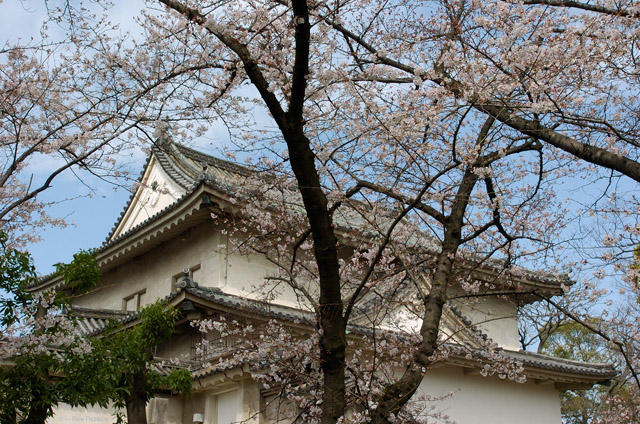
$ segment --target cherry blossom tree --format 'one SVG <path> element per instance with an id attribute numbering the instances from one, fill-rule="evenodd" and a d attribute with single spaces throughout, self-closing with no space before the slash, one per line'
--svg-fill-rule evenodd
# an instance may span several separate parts
<path id="1" fill-rule="evenodd" d="M 104 8 L 97 4 L 92 9 L 66 2 L 60 5 L 52 2 L 47 5 L 48 13 L 38 37 L 6 43 L 0 46 L 0 143 L 1 149 L 0 180 L 0 223 L 10 242 L 19 246 L 38 240 L 36 227 L 66 225 L 65 219 L 49 214 L 50 205 L 68 199 L 42 200 L 42 195 L 64 174 L 72 174 L 91 191 L 91 181 L 103 180 L 115 185 L 129 186 L 128 173 L 131 160 L 127 160 L 135 151 L 152 145 L 155 122 L 160 118 L 172 120 L 169 102 L 152 111 L 150 99 L 162 102 L 161 98 L 166 98 L 165 85 L 171 81 L 180 84 L 179 78 L 186 70 L 195 71 L 190 65 L 176 62 L 166 67 L 159 61 L 143 70 L 135 63 L 126 68 L 117 60 L 130 54 L 127 48 L 127 38 L 115 23 L 110 22 Z"/>
<path id="2" fill-rule="evenodd" d="M 388 293 L 398 281 L 378 278 L 382 271 L 401 266 L 400 281 L 410 281 L 421 295 L 411 300 L 420 305 L 420 329 L 400 379 L 387 381 L 365 407 L 371 422 L 388 422 L 398 416 L 427 371 L 438 348 L 441 319 L 450 285 L 466 283 L 471 291 L 477 290 L 469 273 L 456 271 L 458 262 L 477 264 L 494 255 L 504 264 L 504 274 L 518 272 L 511 264 L 543 258 L 551 271 L 563 265 L 555 250 L 568 220 L 556 192 L 558 185 L 579 177 L 640 180 L 635 134 L 637 122 L 636 3 L 523 2 L 494 1 L 374 2 L 187 2 L 160 0 L 170 13 L 147 14 L 145 24 L 149 37 L 126 57 L 113 59 L 121 68 L 152 71 L 181 62 L 185 85 L 169 84 L 176 111 L 235 117 L 249 100 L 265 107 L 276 126 L 271 133 L 241 127 L 237 142 L 245 147 L 270 149 L 270 169 L 290 173 L 304 208 L 304 220 L 293 223 L 283 238 L 290 247 L 289 269 L 299 274 L 298 263 L 320 283 L 316 294 L 293 282 L 294 288 L 308 296 L 317 316 L 319 360 L 323 382 L 321 422 L 336 422 L 345 412 L 346 328 L 360 302 L 376 291 Z M 335 222 L 346 204 L 377 230 L 376 237 L 364 242 L 354 262 L 362 268 L 353 273 L 340 258 L 339 241 L 347 237 Z M 282 230 L 258 208 L 248 208 L 266 234 Z M 416 231 L 437 241 L 434 249 L 410 240 Z M 242 89 L 249 82 L 258 93 L 252 101 Z M 419 267 L 430 272 L 426 284 L 417 278 Z M 278 253 L 267 238 L 264 251 Z M 375 222 L 374 215 L 385 213 L 387 219 Z M 310 266 L 301 257 L 312 258 Z"/>
<path id="3" fill-rule="evenodd" d="M 0 138 L 2 146 L 2 174 L 0 178 L 2 204 L 0 215 L 3 230 L 18 242 L 30 241 L 29 228 L 45 225 L 63 225 L 62 221 L 48 215 L 37 196 L 51 186 L 55 177 L 67 170 L 87 169 L 96 172 L 107 167 L 112 173 L 113 165 L 106 161 L 108 144 L 117 138 L 120 133 L 117 112 L 107 110 L 113 102 L 111 94 L 101 93 L 92 83 L 95 77 L 91 72 L 84 73 L 82 68 L 90 63 L 82 57 L 91 49 L 90 43 L 78 42 L 50 43 L 46 40 L 40 45 L 5 45 L 0 51 L 0 59 L 3 65 L 0 71 L 0 83 L 2 95 L 0 102 Z M 35 175 L 34 164 L 51 161 L 51 171 L 44 176 Z"/>
<path id="4" fill-rule="evenodd" d="M 563 413 L 565 422 L 592 422 L 603 423 L 636 422 L 640 420 L 638 397 L 640 369 L 638 335 L 637 330 L 640 317 L 637 274 L 638 266 L 638 249 L 628 245 L 634 241 L 628 234 L 611 232 L 603 237 L 603 245 L 590 260 L 595 263 L 591 274 L 583 272 L 581 280 L 560 299 L 547 299 L 535 305 L 529 305 L 521 310 L 520 331 L 522 348 L 536 345 L 539 352 L 551 352 L 558 356 L 590 362 L 605 362 L 614 363 L 620 374 L 606 387 L 598 387 L 586 392 L 569 392 L 563 396 Z M 616 293 L 610 280 L 606 285 L 601 284 L 606 272 L 605 265 L 625 272 L 615 274 Z M 626 258 L 625 251 L 632 252 L 631 262 L 620 260 Z M 619 240 L 612 244 L 614 238 Z"/>
<path id="5" fill-rule="evenodd" d="M 575 210 L 557 196 L 557 192 L 583 178 L 591 182 L 607 178 L 613 183 L 594 186 L 605 198 L 615 193 L 615 184 L 640 182 L 637 145 L 637 6 L 635 2 L 470 1 L 397 2 L 355 1 L 309 2 L 304 1 L 200 2 L 158 0 L 168 11 L 150 16 L 146 23 L 157 55 L 209 64 L 207 71 L 197 72 L 197 85 L 173 91 L 176 100 L 203 109 L 246 102 L 248 82 L 257 93 L 253 101 L 267 110 L 275 125 L 274 129 L 235 128 L 242 149 L 267 149 L 271 154 L 261 164 L 291 177 L 304 209 L 304 219 L 289 226 L 254 207 L 247 209 L 262 229 L 265 251 L 284 257 L 272 244 L 274 239 L 294 248 L 288 252 L 290 272 L 311 274 L 319 284 L 317 294 L 290 278 L 293 287 L 314 306 L 319 331 L 319 361 L 323 383 L 321 422 L 336 422 L 346 413 L 346 330 L 360 302 L 382 292 L 381 299 L 393 292 L 394 279 L 377 278 L 392 268 L 419 293 L 411 301 L 418 304 L 419 323 L 416 338 L 399 378 L 390 377 L 362 407 L 371 423 L 390 422 L 399 417 L 430 366 L 439 346 L 442 312 L 454 285 L 466 286 L 472 295 L 483 289 L 462 264 L 472 269 L 493 256 L 503 265 L 503 276 L 518 273 L 517 263 L 566 271 L 561 252 L 569 216 L 588 214 L 589 206 Z M 375 230 L 375 237 L 353 244 L 352 259 L 362 268 L 353 274 L 341 259 L 339 246 L 349 237 L 358 239 L 356 230 L 344 233 L 338 218 L 346 205 Z M 614 214 L 637 237 L 638 228 L 633 221 L 637 200 L 629 195 L 627 209 Z M 437 243 L 434 248 L 411 240 L 416 233 Z"/>
<path id="6" fill-rule="evenodd" d="M 71 166 L 87 164 L 110 138 L 165 117 L 175 121 L 223 120 L 241 150 L 267 152 L 258 164 L 278 176 L 271 186 L 262 179 L 237 197 L 245 223 L 236 228 L 283 271 L 277 277 L 290 286 L 313 311 L 317 335 L 318 375 L 322 375 L 318 416 L 322 423 L 339 422 L 348 409 L 363 412 L 359 419 L 381 424 L 406 418 L 407 404 L 442 348 L 442 316 L 448 302 L 471 299 L 491 289 L 474 272 L 488 265 L 501 284 L 523 273 L 517 264 L 564 273 L 574 264 L 563 255 L 570 243 L 569 227 L 592 214 L 618 228 L 623 228 L 636 246 L 640 227 L 635 220 L 639 204 L 632 190 L 625 195 L 618 187 L 640 183 L 638 156 L 638 4 L 633 1 L 610 2 L 466 0 L 404 1 L 202 1 L 158 0 L 141 17 L 146 37 L 125 42 L 99 37 L 90 29 L 75 36 L 83 44 L 65 59 L 80 58 L 83 72 L 59 72 L 73 91 L 39 89 L 32 99 L 64 92 L 46 103 L 68 105 L 29 139 L 58 140 L 53 147 Z M 380 314 L 365 320 L 370 328 L 378 328 L 402 304 L 416 316 L 417 327 L 407 330 L 399 375 L 381 372 L 367 396 L 350 397 L 345 381 L 357 377 L 347 354 L 347 326 L 360 322 L 366 302 L 378 302 Z M 12 190 L 5 215 L 21 211 L 37 193 L 26 180 L 7 180 Z M 22 144 L 20 125 L 3 126 L 14 159 L 37 149 Z M 596 194 L 594 202 L 564 201 L 584 180 Z M 29 99 L 12 120 L 23 123 L 21 116 L 46 117 Z M 48 128 L 69 121 L 85 126 L 50 137 Z M 250 125 L 251 106 L 256 116 L 268 112 L 270 124 Z M 28 76 L 42 67 L 28 64 L 27 58 L 14 61 Z M 622 247 L 618 235 L 602 234 L 602 244 Z M 8 168 L 10 178 L 21 170 L 19 162 Z M 82 140 L 100 140 L 95 151 Z M 6 49 L 20 59 L 25 49 Z M 514 285 L 504 295 L 522 292 Z M 96 110 L 107 114 L 91 118 Z M 377 364 L 369 364 L 368 377 Z"/>
<path id="7" fill-rule="evenodd" d="M 640 412 L 637 400 L 639 367 L 637 326 L 640 315 L 637 300 L 637 286 L 631 285 L 624 293 L 618 294 L 614 307 L 613 302 L 608 305 L 598 304 L 598 299 L 605 298 L 611 299 L 606 290 L 590 283 L 575 286 L 561 299 L 549 299 L 536 305 L 529 305 L 523 309 L 520 323 L 521 343 L 537 346 L 538 352 L 551 353 L 552 355 L 586 362 L 613 363 L 619 372 L 618 376 L 612 380 L 608 386 L 594 388 L 588 391 L 571 391 L 563 394 L 563 421 L 568 423 L 577 422 L 595 422 L 599 423 L 638 422 L 640 418 Z"/>

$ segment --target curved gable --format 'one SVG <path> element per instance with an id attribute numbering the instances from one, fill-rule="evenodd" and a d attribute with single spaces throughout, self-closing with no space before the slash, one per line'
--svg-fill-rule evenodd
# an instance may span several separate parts
<path id="1" fill-rule="evenodd" d="M 187 192 L 185 188 L 172 179 L 163 168 L 157 159 L 156 155 L 153 155 L 133 196 L 119 222 L 110 236 L 110 240 L 112 240 L 149 218 L 173 203 Z"/>

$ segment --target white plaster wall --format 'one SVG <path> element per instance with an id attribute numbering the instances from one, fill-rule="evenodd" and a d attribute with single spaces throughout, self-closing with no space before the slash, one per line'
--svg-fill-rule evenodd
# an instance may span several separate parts
<path id="1" fill-rule="evenodd" d="M 225 292 L 239 296 L 257 299 L 264 299 L 266 294 L 271 302 L 294 307 L 302 307 L 304 303 L 303 299 L 295 293 L 287 283 L 270 280 L 266 280 L 267 277 L 279 275 L 277 266 L 262 255 L 244 255 L 234 252 L 233 245 L 229 245 L 229 240 L 223 240 L 223 244 L 229 246 L 224 249 L 220 249 L 220 278 L 218 287 Z M 316 283 L 306 283 L 307 288 L 312 294 L 315 290 L 311 286 Z"/>
<path id="2" fill-rule="evenodd" d="M 178 237 L 104 273 L 101 286 L 88 294 L 74 300 L 74 304 L 85 307 L 111 309 L 122 309 L 122 299 L 145 289 L 142 305 L 151 303 L 170 294 L 173 277 L 181 274 L 184 268 L 200 267 L 193 277 L 200 286 L 219 288 L 227 293 L 250 298 L 263 299 L 266 292 L 270 295 L 273 302 L 296 307 L 302 304 L 291 288 L 282 283 L 277 289 L 267 290 L 260 286 L 265 280 L 266 276 L 276 275 L 277 267 L 261 255 L 242 255 L 234 251 L 233 247 L 212 221 L 207 221 L 187 231 Z"/>
<path id="3" fill-rule="evenodd" d="M 182 423 L 187 424 L 192 424 L 194 414 L 204 414 L 206 405 L 206 394 L 201 392 L 199 393 L 195 393 L 188 397 L 184 402 L 182 410 Z"/>
<path id="4" fill-rule="evenodd" d="M 125 232 L 131 228 L 144 221 L 171 204 L 185 193 L 185 190 L 177 184 L 163 171 L 161 167 L 153 157 L 142 180 L 140 188 L 136 192 L 134 199 L 118 230 L 114 235 L 115 236 Z M 155 185 L 156 188 L 151 188 Z"/>
<path id="5" fill-rule="evenodd" d="M 55 408 L 53 417 L 46 420 L 47 424 L 76 424 L 80 423 L 103 424 L 111 424 L 115 422 L 115 410 L 111 408 L 89 407 L 72 407 L 66 404 L 62 404 Z M 172 396 L 162 396 L 151 399 L 147 405 L 147 418 L 148 424 L 182 424 L 183 401 L 180 397 Z"/>
<path id="6" fill-rule="evenodd" d="M 112 309 L 122 309 L 122 299 L 146 288 L 146 293 L 143 298 L 143 304 L 153 303 L 157 299 L 166 297 L 170 294 L 173 277 L 181 273 L 183 269 L 199 265 L 198 283 L 203 286 L 217 287 L 219 283 L 219 255 L 217 247 L 219 243 L 219 233 L 215 228 L 213 222 L 207 221 L 191 229 L 182 235 L 151 250 L 128 262 L 103 273 L 101 287 L 73 301 L 75 305 L 86 307 Z"/>
<path id="7" fill-rule="evenodd" d="M 226 241 L 212 223 L 206 222 L 193 228 L 182 236 L 162 245 L 104 273 L 100 287 L 74 300 L 75 305 L 85 307 L 121 310 L 123 299 L 145 289 L 142 305 L 151 303 L 170 294 L 173 278 L 182 274 L 182 269 L 200 266 L 194 277 L 199 286 L 218 288 L 227 293 L 248 298 L 263 299 L 267 296 L 271 302 L 293 307 L 306 307 L 305 300 L 299 296 L 283 281 L 275 288 L 272 281 L 268 281 L 269 286 L 264 287 L 265 277 L 277 275 L 277 267 L 261 255 L 244 256 L 225 247 Z M 311 294 L 316 291 L 315 282 L 308 282 L 305 287 Z"/>
<path id="8" fill-rule="evenodd" d="M 112 424 L 115 420 L 115 410 L 96 407 L 81 408 L 81 407 L 72 408 L 71 406 L 64 404 L 59 404 L 54 410 L 54 415 L 45 422 L 48 424 L 80 424 L 84 423 L 99 424 Z"/>
<path id="9" fill-rule="evenodd" d="M 430 371 L 421 384 L 413 399 L 425 406 L 424 411 L 432 417 L 428 421 L 433 424 L 451 422 L 458 424 L 561 424 L 559 393 L 550 385 L 537 385 L 532 382 L 522 384 L 501 380 L 496 377 L 486 377 L 464 374 L 461 367 L 445 366 Z M 264 423 L 269 424 L 275 423 L 283 424 L 292 422 L 284 416 L 296 416 L 295 411 L 290 403 L 270 396 L 265 401 L 266 410 Z M 436 400 L 425 402 L 424 394 Z"/>
<path id="10" fill-rule="evenodd" d="M 294 307 L 304 307 L 304 302 L 285 282 L 273 289 L 258 286 L 265 282 L 265 277 L 277 275 L 277 267 L 261 255 L 240 255 L 213 221 L 207 221 L 191 229 L 179 236 L 132 260 L 105 273 L 102 278 L 103 282 L 100 288 L 74 301 L 79 306 L 110 309 L 122 309 L 122 302 L 124 298 L 142 290 L 146 290 L 142 300 L 142 305 L 151 303 L 170 294 L 173 277 L 180 274 L 184 268 L 200 267 L 194 276 L 200 286 L 219 288 L 225 292 L 244 297 L 261 299 L 268 293 L 272 302 Z M 482 297 L 455 304 L 463 314 L 482 329 L 500 346 L 507 349 L 518 350 L 518 334 L 516 318 L 516 305 L 508 300 L 491 297 Z M 400 310 L 391 317 L 394 324 L 406 327 L 420 327 L 414 317 L 404 316 Z M 306 283 L 308 291 L 313 293 L 316 289 L 314 281 Z"/>
<path id="11" fill-rule="evenodd" d="M 217 419 L 214 424 L 230 424 L 240 422 L 242 419 L 242 395 L 238 389 L 234 390 L 217 395 L 217 409 L 216 413 Z"/>
<path id="12" fill-rule="evenodd" d="M 183 402 L 181 398 L 173 396 L 159 396 L 150 400 L 147 405 L 146 412 L 148 424 L 181 424 L 182 422 Z"/>
<path id="13" fill-rule="evenodd" d="M 194 338 L 198 338 L 202 335 L 196 328 L 190 328 L 186 331 L 179 334 L 174 334 L 170 340 L 158 346 L 155 355 L 158 358 L 166 359 L 191 360 L 191 343 Z"/>
<path id="14" fill-rule="evenodd" d="M 519 350 L 519 343 L 517 321 L 516 316 L 517 308 L 514 302 L 493 296 L 473 298 L 464 302 L 458 301 L 455 304 L 463 315 L 485 332 L 495 342 L 501 347 L 512 350 Z"/>
<path id="15" fill-rule="evenodd" d="M 243 424 L 259 424 L 263 423 L 262 410 L 262 406 L 260 390 L 260 385 L 256 382 L 250 379 L 245 379 L 242 383 L 242 414 L 241 416 Z"/>
<path id="16" fill-rule="evenodd" d="M 205 424 L 231 424 L 235 423 L 252 424 L 257 424 L 261 423 L 261 414 L 260 407 L 261 403 L 259 385 L 250 379 L 245 378 L 232 384 L 225 383 L 222 387 L 213 387 L 207 391 L 204 412 Z"/>
<path id="17" fill-rule="evenodd" d="M 448 366 L 431 370 L 420 385 L 416 396 L 423 394 L 438 397 L 452 393 L 451 398 L 430 404 L 435 411 L 443 413 L 458 424 L 561 424 L 559 393 L 550 385 L 537 385 L 532 382 L 522 384 L 500 379 L 494 376 L 490 377 L 464 374 L 462 368 Z"/>
<path id="18" fill-rule="evenodd" d="M 522 384 L 502 380 L 498 378 L 464 374 L 462 368 L 447 366 L 432 370 L 427 374 L 413 399 L 426 395 L 436 398 L 452 395 L 443 400 L 431 401 L 425 404 L 425 411 L 431 411 L 430 415 L 446 415 L 429 422 L 442 423 L 447 419 L 459 424 L 561 424 L 559 393 L 551 385 L 537 385 L 532 382 Z M 236 422 L 255 423 L 289 423 L 283 416 L 295 413 L 290 403 L 273 397 L 265 399 L 264 403 L 260 402 L 259 386 L 253 381 L 243 380 L 230 387 L 227 383 L 222 391 L 213 387 L 205 393 L 195 394 L 184 403 L 180 398 L 158 399 L 162 406 L 153 401 L 148 405 L 149 418 L 153 418 L 153 422 L 170 424 L 191 423 L 194 412 L 204 413 L 206 424 L 230 424 Z M 57 408 L 55 415 L 46 422 L 50 424 L 85 423 L 113 423 L 113 410 L 94 408 L 72 408 L 62 405 Z M 261 405 L 267 409 L 260 415 Z M 149 407 L 158 409 L 152 414 Z"/>
<path id="19" fill-rule="evenodd" d="M 275 396 L 270 396 L 264 399 L 265 408 L 264 411 L 264 424 L 289 424 L 295 420 L 289 417 L 297 417 L 297 410 L 295 405 L 291 401 Z"/>

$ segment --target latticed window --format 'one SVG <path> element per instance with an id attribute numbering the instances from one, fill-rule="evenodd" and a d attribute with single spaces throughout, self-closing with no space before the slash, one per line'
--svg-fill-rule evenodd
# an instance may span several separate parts
<path id="1" fill-rule="evenodd" d="M 222 336 L 218 330 L 211 330 L 207 333 L 197 333 L 192 337 L 191 350 L 191 354 L 192 360 L 199 360 L 197 361 L 209 360 L 223 355 L 234 350 L 247 348 L 251 345 L 248 343 L 256 337 L 254 333 L 246 335 L 236 334 L 226 335 Z M 236 325 L 242 327 L 248 325 L 248 321 L 244 318 L 239 317 L 234 319 Z"/>

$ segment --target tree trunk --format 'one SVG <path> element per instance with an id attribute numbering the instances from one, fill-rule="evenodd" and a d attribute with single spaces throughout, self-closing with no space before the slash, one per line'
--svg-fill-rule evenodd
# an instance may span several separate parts
<path id="1" fill-rule="evenodd" d="M 324 383 L 322 424 L 334 424 L 344 413 L 346 403 L 344 378 L 345 374 L 346 326 L 343 310 L 340 281 L 340 269 L 337 252 L 337 242 L 327 200 L 315 164 L 315 156 L 304 130 L 303 109 L 309 71 L 310 32 L 311 28 L 307 2 L 303 0 L 292 0 L 293 21 L 295 25 L 295 58 L 291 81 L 291 94 L 286 112 L 280 101 L 269 88 L 269 83 L 247 46 L 243 44 L 228 33 L 206 25 L 208 19 L 196 9 L 188 7 L 176 0 L 157 0 L 182 14 L 191 21 L 204 27 L 235 53 L 243 63 L 245 72 L 260 94 L 281 132 L 289 150 L 289 158 L 302 198 L 313 237 L 315 258 L 318 266 L 320 290 L 319 309 L 319 326 L 323 333 L 320 339 L 320 357 Z"/>
<path id="2" fill-rule="evenodd" d="M 126 407 L 128 424 L 147 424 L 146 408 L 147 398 L 146 388 L 147 384 L 147 379 L 144 371 L 140 371 L 134 375 L 133 381 L 131 387 L 131 391 L 129 395 L 126 399 Z"/>
<path id="3" fill-rule="evenodd" d="M 50 407 L 43 405 L 32 405 L 29 411 L 29 414 L 23 424 L 45 424 L 46 420 L 50 414 Z"/>
<path id="4" fill-rule="evenodd" d="M 45 424 L 46 420 L 50 415 L 52 409 L 52 405 L 43 399 L 51 382 L 47 368 L 44 369 L 39 365 L 37 366 L 40 377 L 36 377 L 31 383 L 34 390 L 33 394 L 34 398 L 30 405 L 29 412 L 23 424 Z M 34 330 L 34 335 L 39 335 L 43 333 L 45 329 L 41 323 L 43 319 L 49 311 L 41 305 L 38 305 L 35 315 L 36 323 Z"/>
<path id="5" fill-rule="evenodd" d="M 320 341 L 320 358 L 324 381 L 322 424 L 334 424 L 344 413 L 346 404 L 345 395 L 345 377 L 346 325 L 344 317 L 337 250 L 337 242 L 327 204 L 327 200 L 321 187 L 309 141 L 302 133 L 301 128 L 296 135 L 285 136 L 290 152 L 290 161 L 300 189 L 314 239 L 314 254 L 318 266 L 320 285 L 319 309 L 320 327 L 323 331 Z"/>
<path id="6" fill-rule="evenodd" d="M 430 290 L 425 300 L 425 309 L 420 330 L 422 341 L 416 348 L 412 360 L 400 378 L 387 386 L 377 399 L 378 407 L 371 413 L 371 424 L 389 424 L 394 421 L 390 418 L 397 415 L 417 390 L 432 362 L 430 357 L 436 352 L 439 342 L 438 338 L 443 307 L 447 300 L 447 289 L 453 274 L 454 259 L 462 238 L 462 230 L 464 223 L 464 216 L 470 196 L 477 181 L 477 176 L 467 167 L 452 207 L 451 214 L 444 221 L 445 233 L 441 251 L 438 256 Z"/>
<path id="7" fill-rule="evenodd" d="M 128 424 L 147 424 L 146 411 L 146 401 L 143 399 L 132 399 L 127 401 L 126 406 L 127 414 L 127 418 Z"/>

